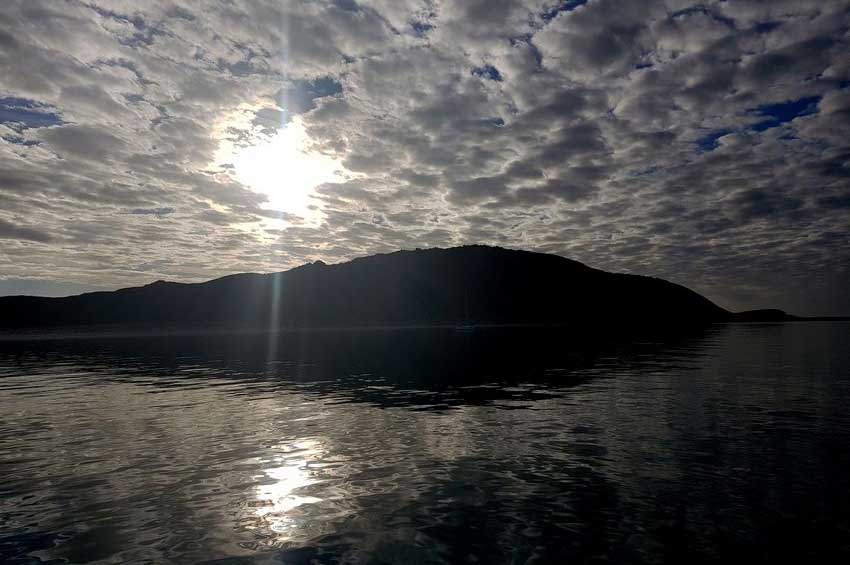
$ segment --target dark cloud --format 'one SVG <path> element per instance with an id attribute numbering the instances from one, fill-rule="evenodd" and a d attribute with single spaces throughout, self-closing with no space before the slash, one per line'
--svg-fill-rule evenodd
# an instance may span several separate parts
<path id="1" fill-rule="evenodd" d="M 448 199 L 455 204 L 468 204 L 496 198 L 507 191 L 504 176 L 499 175 L 491 177 L 478 177 L 469 180 L 454 182 Z"/>
<path id="2" fill-rule="evenodd" d="M 279 270 L 309 260 L 333 261 L 400 247 L 492 243 L 559 253 L 605 268 L 658 275 L 691 286 L 734 308 L 774 306 L 804 313 L 850 311 L 850 299 L 839 291 L 850 259 L 846 216 L 850 191 L 850 60 L 846 55 L 850 16 L 845 2 L 617 0 L 325 0 L 287 3 L 264 1 L 157 2 L 9 0 L 0 12 L 0 227 L 0 274 L 46 285 L 57 273 L 87 289 L 144 283 L 153 278 L 199 280 L 230 272 Z M 296 210 L 287 195 L 308 172 L 297 164 L 304 152 L 330 160 L 339 170 L 332 180 L 322 177 Z M 245 184 L 239 169 L 238 149 L 263 144 L 276 146 L 259 165 L 267 188 Z"/>
<path id="3" fill-rule="evenodd" d="M 758 218 L 783 216 L 796 211 L 802 207 L 803 202 L 799 199 L 774 192 L 768 192 L 764 190 L 756 189 L 746 191 L 737 195 L 733 199 L 739 216 L 746 220 Z"/>
<path id="4" fill-rule="evenodd" d="M 0 239 L 7 239 L 31 241 L 41 243 L 49 243 L 52 239 L 50 234 L 33 227 L 18 225 L 9 221 L 0 218 Z"/>
<path id="5" fill-rule="evenodd" d="M 134 215 L 150 215 L 158 217 L 166 216 L 175 212 L 174 208 L 168 207 L 160 207 L 158 208 L 136 208 L 131 210 L 130 213 Z"/>
<path id="6" fill-rule="evenodd" d="M 65 158 L 102 161 L 111 159 L 117 151 L 121 151 L 126 145 L 125 141 L 114 135 L 105 128 L 82 125 L 69 125 L 49 128 L 38 133 L 38 138 L 46 142 L 50 148 L 57 152 L 60 157 Z"/>
<path id="7" fill-rule="evenodd" d="M 820 206 L 830 209 L 850 209 L 850 193 L 840 196 L 831 196 L 819 198 L 816 200 Z"/>
<path id="8" fill-rule="evenodd" d="M 543 189 L 548 193 L 556 197 L 572 203 L 585 199 L 595 192 L 596 186 L 559 179 L 554 179 L 547 182 Z"/>

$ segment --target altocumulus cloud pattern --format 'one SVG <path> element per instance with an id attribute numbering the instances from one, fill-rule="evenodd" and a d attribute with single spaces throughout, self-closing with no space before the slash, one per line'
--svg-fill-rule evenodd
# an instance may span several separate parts
<path id="1" fill-rule="evenodd" d="M 141 284 L 160 278 L 194 281 L 239 271 L 273 271 L 318 258 L 328 262 L 400 248 L 486 243 L 557 253 L 606 269 L 658 275 L 694 288 L 733 310 L 770 305 L 803 314 L 849 312 L 850 212 L 850 4 L 845 1 L 607 1 L 403 0 L 140 2 L 6 0 L 0 13 L 0 273 L 0 291 L 63 292 Z"/>

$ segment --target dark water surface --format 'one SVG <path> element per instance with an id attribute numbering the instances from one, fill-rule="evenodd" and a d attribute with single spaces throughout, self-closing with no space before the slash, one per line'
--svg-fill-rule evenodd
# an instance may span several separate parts
<path id="1" fill-rule="evenodd" d="M 709 563 L 752 562 L 847 563 L 850 558 L 850 326 L 846 323 L 794 323 L 717 326 L 691 334 L 624 340 L 537 330 L 419 330 L 261 335 L 59 339 L 0 341 L 0 556 L 3 563 L 280 563 Z"/>

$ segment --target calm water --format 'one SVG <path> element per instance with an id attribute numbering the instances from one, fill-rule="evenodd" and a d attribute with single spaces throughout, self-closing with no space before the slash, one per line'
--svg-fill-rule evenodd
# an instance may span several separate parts
<path id="1" fill-rule="evenodd" d="M 597 563 L 846 562 L 850 556 L 850 326 L 846 323 L 717 326 L 691 335 L 623 341 L 527 330 L 414 331 L 150 338 L 112 338 L 0 341 L 0 555 L 4 563 L 255 563 Z"/>

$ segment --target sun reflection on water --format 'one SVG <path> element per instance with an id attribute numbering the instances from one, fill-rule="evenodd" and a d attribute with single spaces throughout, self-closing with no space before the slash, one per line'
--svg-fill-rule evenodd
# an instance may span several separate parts
<path id="1" fill-rule="evenodd" d="M 317 439 L 304 439 L 275 447 L 275 451 L 279 452 L 265 469 L 261 484 L 256 487 L 255 516 L 261 520 L 258 528 L 273 531 L 280 542 L 282 538 L 292 538 L 304 519 L 300 509 L 303 505 L 314 504 L 322 501 L 322 499 L 302 493 L 302 489 L 321 482 L 321 465 L 318 461 L 325 453 L 323 446 Z"/>

